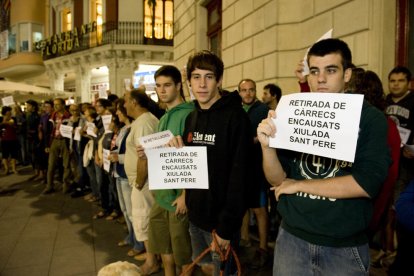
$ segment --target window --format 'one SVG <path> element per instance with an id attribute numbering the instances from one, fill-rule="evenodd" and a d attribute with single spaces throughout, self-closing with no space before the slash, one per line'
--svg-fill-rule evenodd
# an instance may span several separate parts
<path id="1" fill-rule="evenodd" d="M 29 51 L 29 41 L 30 37 L 29 32 L 29 23 L 22 23 L 20 24 L 19 25 L 19 34 L 20 48 L 20 52 L 25 52 Z"/>
<path id="2" fill-rule="evenodd" d="M 216 54 L 217 56 L 221 57 L 221 41 L 222 19 L 221 21 L 222 13 L 222 0 L 216 0 L 210 2 L 207 6 L 208 13 L 207 32 L 208 39 L 209 43 L 209 50 Z"/>
<path id="3" fill-rule="evenodd" d="M 97 40 L 99 44 L 102 40 L 102 30 L 103 18 L 102 5 L 102 1 L 100 0 L 98 1 L 96 1 L 96 13 L 97 31 Z"/>
<path id="4" fill-rule="evenodd" d="M 30 44 L 41 41 L 43 38 L 43 26 L 39 24 L 32 24 L 32 43 Z"/>
<path id="5" fill-rule="evenodd" d="M 173 0 L 144 0 L 144 37 L 148 39 L 165 40 L 172 41 L 173 37 Z"/>
<path id="6" fill-rule="evenodd" d="M 70 10 L 70 9 L 65 8 L 62 12 L 62 32 L 72 31 L 72 14 Z"/>

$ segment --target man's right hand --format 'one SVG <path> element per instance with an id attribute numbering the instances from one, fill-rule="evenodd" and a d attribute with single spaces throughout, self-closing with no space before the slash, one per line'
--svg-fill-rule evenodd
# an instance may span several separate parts
<path id="1" fill-rule="evenodd" d="M 184 143 L 181 136 L 178 135 L 178 136 L 173 137 L 168 143 L 167 145 L 170 147 L 182 148 L 184 145 Z"/>
<path id="2" fill-rule="evenodd" d="M 257 137 L 262 146 L 269 146 L 269 138 L 271 137 L 275 137 L 276 131 L 276 127 L 273 121 L 274 118 L 276 118 L 276 114 L 274 110 L 270 110 L 267 118 L 262 120 L 262 122 L 258 125 L 257 132 Z"/>

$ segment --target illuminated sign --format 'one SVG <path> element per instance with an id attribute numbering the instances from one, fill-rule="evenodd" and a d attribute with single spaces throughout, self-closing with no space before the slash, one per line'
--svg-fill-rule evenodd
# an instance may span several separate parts
<path id="1" fill-rule="evenodd" d="M 57 34 L 53 35 L 48 38 L 34 43 L 34 47 L 36 51 L 40 51 L 42 57 L 47 57 L 58 56 L 66 54 L 82 46 L 82 39 L 84 35 L 97 31 L 97 22 L 95 21 L 90 23 L 77 27 L 70 31 Z"/>

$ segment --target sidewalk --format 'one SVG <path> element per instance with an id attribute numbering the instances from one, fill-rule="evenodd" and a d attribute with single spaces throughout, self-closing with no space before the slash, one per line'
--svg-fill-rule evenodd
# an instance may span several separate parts
<path id="1" fill-rule="evenodd" d="M 141 263 L 126 255 L 128 247 L 118 247 L 117 244 L 126 234 L 124 227 L 115 221 L 93 220 L 92 216 L 98 211 L 98 206 L 79 198 L 74 199 L 67 195 L 62 194 L 59 186 L 57 186 L 57 192 L 49 195 L 40 195 L 45 185 L 38 182 L 32 182 L 26 181 L 31 175 L 31 169 L 19 167 L 19 175 L 0 175 L 0 276 L 46 276 L 76 275 L 83 276 L 95 276 L 100 268 L 107 264 L 118 261 L 128 261 L 137 265 Z M 254 241 L 252 247 L 242 250 L 239 255 L 243 270 L 243 275 L 250 276 L 263 276 L 272 275 L 272 262 L 260 270 L 247 270 L 246 265 L 247 260 L 253 256 L 258 243 Z M 383 269 L 371 269 L 370 275 L 385 276 Z M 195 271 L 194 276 L 201 275 L 200 271 Z M 154 275 L 164 275 L 162 271 Z"/>
<path id="2" fill-rule="evenodd" d="M 70 275 L 89 276 L 96 275 L 100 268 L 107 264 L 118 261 L 128 261 L 139 265 L 140 263 L 127 255 L 128 247 L 118 247 L 117 244 L 126 234 L 124 227 L 115 221 L 107 221 L 103 219 L 93 220 L 92 216 L 98 211 L 99 207 L 80 198 L 73 199 L 68 195 L 63 195 L 58 184 L 56 193 L 48 195 L 40 195 L 45 185 L 38 182 L 27 181 L 33 171 L 28 167 L 19 167 L 19 175 L 0 175 L 0 276 L 43 276 L 47 275 L 51 276 Z M 260 271 L 249 271 L 244 267 L 243 275 L 271 275 L 271 263 Z M 248 257 L 254 254 L 254 246 L 239 256 L 243 264 Z M 153 275 L 165 275 L 161 272 Z M 193 273 L 197 276 L 201 273 Z"/>

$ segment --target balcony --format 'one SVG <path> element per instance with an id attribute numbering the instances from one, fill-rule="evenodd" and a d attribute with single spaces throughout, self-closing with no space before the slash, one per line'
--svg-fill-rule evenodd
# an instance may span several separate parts
<path id="1" fill-rule="evenodd" d="M 144 24 L 141 22 L 107 22 L 100 26 L 97 26 L 95 22 L 93 22 L 72 31 L 55 35 L 45 40 L 35 43 L 35 51 L 40 53 L 44 61 L 47 60 L 86 50 L 100 46 L 109 45 L 142 45 L 173 46 L 173 40 L 148 38 L 144 37 Z"/>

